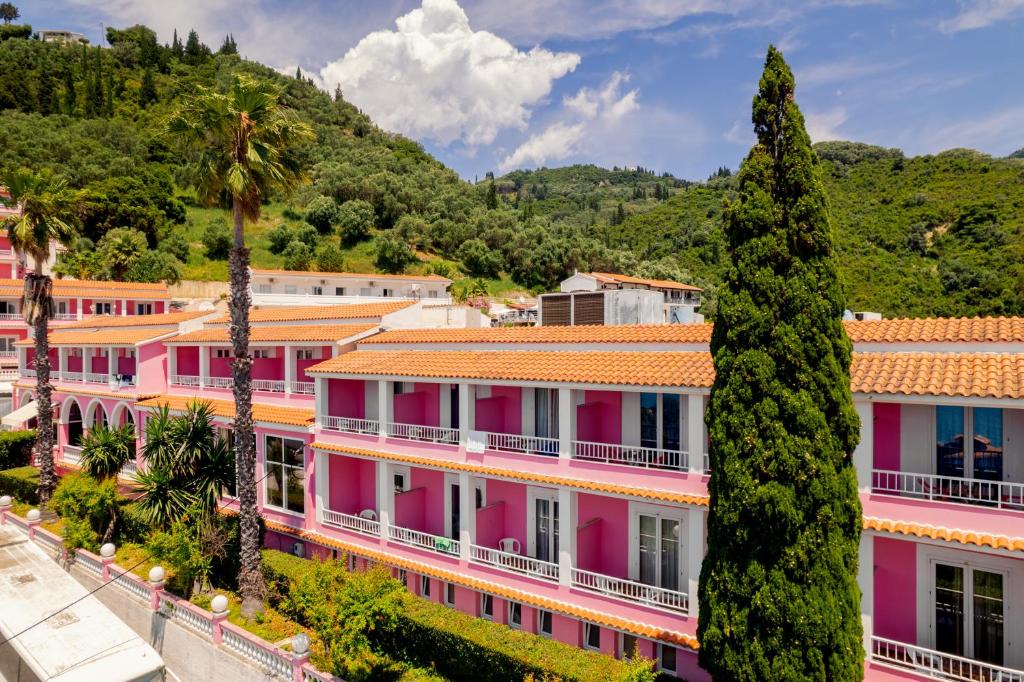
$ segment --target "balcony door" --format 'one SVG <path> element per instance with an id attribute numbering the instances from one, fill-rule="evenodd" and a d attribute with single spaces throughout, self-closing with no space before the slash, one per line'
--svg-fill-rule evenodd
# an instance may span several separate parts
<path id="1" fill-rule="evenodd" d="M 675 451 L 680 451 L 681 425 L 681 398 L 680 394 L 640 393 L 640 447 Z"/>
<path id="2" fill-rule="evenodd" d="M 534 435 L 538 437 L 555 439 L 559 438 L 559 416 L 558 389 L 546 388 L 534 388 L 534 422 L 535 428 Z"/>
<path id="3" fill-rule="evenodd" d="M 530 555 L 537 559 L 552 563 L 558 563 L 559 533 L 559 514 L 558 493 L 554 490 L 531 490 L 528 496 L 529 512 L 529 529 L 528 546 Z"/>
<path id="4" fill-rule="evenodd" d="M 445 517 L 446 535 L 453 539 L 458 540 L 460 536 L 461 524 L 461 489 L 458 474 L 446 474 L 445 483 L 446 492 L 445 503 Z M 474 490 L 474 508 L 473 513 L 485 506 L 485 492 L 486 488 L 483 479 L 471 478 L 470 480 Z"/>
<path id="5" fill-rule="evenodd" d="M 942 652 L 974 659 L 997 665 L 1003 665 L 1006 644 L 1004 626 L 1007 573 L 980 568 L 965 564 L 931 561 L 931 570 L 934 588 L 932 592 L 932 621 L 935 649 Z"/>
<path id="6" fill-rule="evenodd" d="M 650 505 L 634 505 L 631 514 L 631 535 L 630 540 L 631 562 L 631 578 L 641 583 L 678 592 L 684 580 L 683 544 L 681 539 L 685 529 L 685 512 L 660 508 Z"/>
<path id="7" fill-rule="evenodd" d="M 999 408 L 966 408 L 962 406 L 936 406 L 936 473 L 941 476 L 997 481 L 1003 480 L 1003 411 Z"/>

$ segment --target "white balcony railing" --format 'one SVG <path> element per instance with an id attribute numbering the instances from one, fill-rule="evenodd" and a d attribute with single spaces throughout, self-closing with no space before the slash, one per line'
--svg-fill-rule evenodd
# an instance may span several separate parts
<path id="1" fill-rule="evenodd" d="M 874 493 L 926 499 L 964 504 L 977 504 L 1009 509 L 1024 510 L 1024 483 L 996 481 L 883 470 L 873 470 L 872 475 L 872 489 Z"/>
<path id="2" fill-rule="evenodd" d="M 548 581 L 557 582 L 559 578 L 559 565 L 531 557 L 512 554 L 495 549 L 472 544 L 470 548 L 470 562 L 496 567 L 496 568 Z"/>
<path id="3" fill-rule="evenodd" d="M 251 381 L 252 389 L 256 391 L 273 392 L 284 392 L 285 388 L 285 381 L 258 379 L 254 379 Z"/>
<path id="4" fill-rule="evenodd" d="M 457 444 L 459 440 L 459 430 L 454 428 L 396 423 L 387 423 L 387 436 L 401 439 L 450 444 Z"/>
<path id="5" fill-rule="evenodd" d="M 170 376 L 170 383 L 173 385 L 193 387 L 198 387 L 200 384 L 200 377 L 191 375 L 179 375 L 175 374 Z"/>
<path id="6" fill-rule="evenodd" d="M 555 438 L 499 433 L 487 433 L 487 448 L 500 451 L 555 456 L 559 455 L 559 440 Z"/>
<path id="7" fill-rule="evenodd" d="M 0 350 L 0 359 L 13 359 L 17 357 L 17 351 L 13 350 Z"/>
<path id="8" fill-rule="evenodd" d="M 627 445 L 598 443 L 573 440 L 573 458 L 616 464 L 640 467 L 684 471 L 688 470 L 688 457 L 685 451 L 670 450 Z"/>
<path id="9" fill-rule="evenodd" d="M 219 388 L 232 388 L 233 384 L 233 378 L 231 377 L 210 376 L 203 379 L 203 384 L 208 387 Z"/>
<path id="10" fill-rule="evenodd" d="M 0 321 L 21 321 L 25 319 L 22 313 L 0 313 Z"/>
<path id="11" fill-rule="evenodd" d="M 310 395 L 314 394 L 314 382 L 300 381 L 293 381 L 289 383 L 289 389 L 291 393 L 298 394 Z"/>
<path id="12" fill-rule="evenodd" d="M 82 460 L 81 456 L 82 448 L 78 446 L 65 445 L 63 451 L 62 458 L 62 462 L 76 465 L 80 465 Z"/>
<path id="13" fill-rule="evenodd" d="M 438 536 L 427 533 L 397 526 L 388 526 L 388 532 L 389 540 L 411 546 L 436 552 L 441 554 L 458 556 L 460 552 L 460 541 L 442 536 Z"/>
<path id="14" fill-rule="evenodd" d="M 323 429 L 337 431 L 352 433 L 375 435 L 379 433 L 379 422 L 375 420 L 371 420 L 355 418 L 331 416 L 323 417 L 321 425 Z"/>
<path id="15" fill-rule="evenodd" d="M 57 372 L 57 378 L 62 381 L 69 382 L 83 382 L 85 379 L 85 374 L 82 372 Z M 106 381 L 106 375 L 103 375 L 103 381 Z"/>
<path id="16" fill-rule="evenodd" d="M 872 637 L 871 646 L 871 658 L 876 661 L 903 668 L 930 679 L 970 682 L 1024 682 L 1024 670 L 1016 670 L 879 637 Z"/>
<path id="17" fill-rule="evenodd" d="M 592 572 L 577 568 L 572 568 L 572 586 L 580 589 L 636 603 L 683 613 L 688 613 L 688 597 L 686 593 Z"/>
<path id="18" fill-rule="evenodd" d="M 78 315 L 74 313 L 55 313 L 52 317 L 53 320 L 60 321 L 73 321 L 78 319 Z"/>
<path id="19" fill-rule="evenodd" d="M 90 373 L 85 373 L 84 378 L 85 382 L 103 383 L 107 383 L 111 378 L 110 374 L 104 373 L 98 373 L 88 372 Z"/>
<path id="20" fill-rule="evenodd" d="M 17 369 L 10 368 L 8 369 L 0 369 L 0 380 L 9 381 L 17 379 L 20 375 Z"/>
<path id="21" fill-rule="evenodd" d="M 363 534 L 376 537 L 380 535 L 380 525 L 379 521 L 364 518 L 359 516 L 341 513 L 333 510 L 324 509 L 322 521 L 325 525 L 335 526 Z"/>
<path id="22" fill-rule="evenodd" d="M 23 378 L 35 378 L 37 374 L 36 369 L 23 368 L 19 368 L 19 376 Z"/>

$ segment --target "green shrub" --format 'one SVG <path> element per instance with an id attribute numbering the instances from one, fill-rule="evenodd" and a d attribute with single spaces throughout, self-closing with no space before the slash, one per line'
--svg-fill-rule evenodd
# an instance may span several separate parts
<path id="1" fill-rule="evenodd" d="M 202 236 L 202 242 L 206 249 L 207 258 L 214 260 L 226 260 L 233 243 L 232 235 L 224 218 L 218 218 L 210 221 L 205 230 Z"/>
<path id="2" fill-rule="evenodd" d="M 35 442 L 36 434 L 35 430 L 15 431 L 0 432 L 0 470 L 4 470 L 19 467 L 26 467 L 30 461 L 32 448 Z"/>
<path id="3" fill-rule="evenodd" d="M 269 599 L 272 606 L 277 607 L 287 596 L 292 582 L 296 582 L 314 567 L 311 561 L 280 551 L 265 548 L 262 552 L 262 565 Z"/>
<path id="4" fill-rule="evenodd" d="M 316 265 L 319 272 L 343 272 L 345 267 L 344 253 L 335 245 L 330 243 L 325 243 L 317 250 L 316 257 Z"/>
<path id="5" fill-rule="evenodd" d="M 311 201 L 307 207 L 305 215 L 305 221 L 316 229 L 320 234 L 327 235 L 332 233 L 334 226 L 338 221 L 340 216 L 340 211 L 338 205 L 331 197 L 319 196 Z"/>
<path id="6" fill-rule="evenodd" d="M 39 483 L 39 468 L 28 466 L 24 466 L 0 471 L 0 495 L 9 495 L 16 500 L 32 504 L 38 504 L 38 496 L 37 491 Z"/>
<path id="7" fill-rule="evenodd" d="M 139 510 L 138 506 L 135 502 L 127 500 L 119 500 L 119 521 L 117 535 L 118 545 L 126 542 L 139 543 L 144 543 L 152 532 L 152 528 Z"/>
<path id="8" fill-rule="evenodd" d="M 284 258 L 284 270 L 305 271 L 310 270 L 310 266 L 313 256 L 313 251 L 307 244 L 299 241 L 292 241 L 285 249 L 282 254 Z"/>
<path id="9" fill-rule="evenodd" d="M 369 202 L 359 199 L 353 199 L 342 204 L 338 213 L 336 222 L 338 223 L 342 243 L 352 245 L 364 239 L 368 236 L 375 219 L 374 208 Z"/>
<path id="10" fill-rule="evenodd" d="M 118 506 L 118 495 L 116 479 L 107 479 L 101 482 L 84 473 L 73 473 L 63 477 L 56 489 L 50 502 L 50 507 L 64 519 L 64 530 L 65 540 L 70 546 L 81 547 L 94 551 L 98 546 L 103 535 L 113 531 L 112 526 Z"/>
<path id="11" fill-rule="evenodd" d="M 63 519 L 62 536 L 65 547 L 70 550 L 81 548 L 96 553 L 99 548 L 100 535 L 92 527 L 89 520 L 83 518 L 69 517 Z"/>
<path id="12" fill-rule="evenodd" d="M 407 267 L 418 260 L 413 250 L 402 240 L 393 234 L 385 234 L 376 238 L 374 245 L 375 264 L 378 269 L 386 273 L 397 274 L 404 272 Z"/>

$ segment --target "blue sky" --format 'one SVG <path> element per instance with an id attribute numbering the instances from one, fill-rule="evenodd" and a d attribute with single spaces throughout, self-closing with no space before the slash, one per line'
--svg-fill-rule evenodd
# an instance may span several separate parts
<path id="1" fill-rule="evenodd" d="M 290 73 L 299 65 L 329 90 L 340 84 L 346 96 L 386 128 L 408 134 L 467 179 L 513 168 L 588 163 L 642 166 L 688 178 L 704 178 L 721 164 L 736 168 L 751 143 L 749 108 L 768 42 L 780 46 L 797 75 L 797 94 L 813 139 L 848 139 L 901 148 L 909 154 L 932 153 L 954 147 L 971 147 L 1000 157 L 1024 145 L 1024 0 L 585 0 L 292 0 L 33 0 L 20 3 L 24 18 L 38 28 L 71 28 L 98 40 L 101 24 L 121 26 L 142 22 L 156 29 L 164 41 L 193 27 L 214 47 L 230 31 L 245 55 Z"/>

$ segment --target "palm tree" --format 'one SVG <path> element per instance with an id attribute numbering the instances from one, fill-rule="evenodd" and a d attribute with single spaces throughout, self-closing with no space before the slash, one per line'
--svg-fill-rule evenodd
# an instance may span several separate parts
<path id="1" fill-rule="evenodd" d="M 236 417 L 233 425 L 239 499 L 241 547 L 239 586 L 246 614 L 253 614 L 261 609 L 265 588 L 261 566 L 251 396 L 251 358 L 249 354 L 249 315 L 250 299 L 249 253 L 244 240 L 245 221 L 259 220 L 263 200 L 273 191 L 289 192 L 303 179 L 296 147 L 313 139 L 313 131 L 279 103 L 280 91 L 272 83 L 238 76 L 225 94 L 203 89 L 187 99 L 167 123 L 167 132 L 196 157 L 195 187 L 198 199 L 208 205 L 218 205 L 230 197 L 233 216 L 234 242 L 229 257 L 231 337 L 234 359 L 232 365 Z"/>
<path id="2" fill-rule="evenodd" d="M 133 486 L 139 496 L 137 501 L 139 512 L 147 522 L 158 528 L 166 528 L 191 510 L 207 515 L 214 512 L 223 488 L 235 481 L 234 459 L 226 442 L 218 436 L 210 404 L 196 401 L 189 404 L 182 415 L 172 417 L 166 405 L 155 410 L 146 421 L 145 431 L 146 437 L 142 452 L 146 467 L 134 477 Z"/>
<path id="3" fill-rule="evenodd" d="M 96 479 L 104 479 L 118 476 L 125 464 L 135 458 L 136 432 L 133 424 L 126 424 L 119 427 L 112 427 L 97 425 L 89 429 L 82 440 L 82 461 L 84 470 Z"/>
<path id="4" fill-rule="evenodd" d="M 38 434 L 35 446 L 35 460 L 40 469 L 39 486 L 39 501 L 42 506 L 50 500 L 57 483 L 52 453 L 53 447 L 52 413 L 48 335 L 48 322 L 52 314 L 51 277 L 44 273 L 44 266 L 49 257 L 51 242 L 55 241 L 68 247 L 76 234 L 69 220 L 79 194 L 67 188 L 65 180 L 48 173 L 36 174 L 26 170 L 18 170 L 0 179 L 0 184 L 5 185 L 15 205 L 19 207 L 21 213 L 6 219 L 11 246 L 18 252 L 32 258 L 35 269 L 26 275 L 22 303 L 22 308 L 26 322 L 32 325 L 35 343 L 36 397 L 38 409 Z"/>

